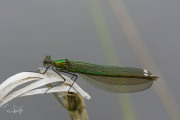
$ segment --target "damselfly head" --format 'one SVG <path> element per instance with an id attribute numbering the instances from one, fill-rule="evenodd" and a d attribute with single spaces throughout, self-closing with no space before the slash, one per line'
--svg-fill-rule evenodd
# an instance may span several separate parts
<path id="1" fill-rule="evenodd" d="M 44 67 L 46 67 L 50 65 L 52 63 L 51 56 L 46 56 L 44 60 L 43 59 L 43 63 Z"/>

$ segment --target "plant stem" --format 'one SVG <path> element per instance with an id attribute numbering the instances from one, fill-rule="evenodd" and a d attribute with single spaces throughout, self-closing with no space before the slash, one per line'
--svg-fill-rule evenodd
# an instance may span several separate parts
<path id="1" fill-rule="evenodd" d="M 68 112 L 71 120 L 88 120 L 88 116 L 87 114 L 85 105 L 83 97 L 77 93 L 69 92 L 71 93 L 66 92 L 62 92 L 62 96 L 65 96 L 63 97 L 64 101 L 64 104 L 61 100 L 58 94 L 59 93 L 53 93 L 54 96 L 65 109 L 66 107 L 66 109 Z M 53 87 L 52 84 L 48 84 L 45 86 L 49 87 Z M 68 95 L 69 94 L 71 95 Z"/>
<path id="2" fill-rule="evenodd" d="M 88 120 L 88 118 L 85 105 L 84 101 L 82 95 L 81 97 L 78 93 L 74 93 L 70 92 L 72 93 L 68 93 L 72 95 L 67 95 L 67 93 L 68 92 L 66 92 L 61 93 L 66 95 L 67 96 L 62 97 L 64 98 L 64 101 L 66 108 L 67 109 L 70 116 L 71 120 Z"/>

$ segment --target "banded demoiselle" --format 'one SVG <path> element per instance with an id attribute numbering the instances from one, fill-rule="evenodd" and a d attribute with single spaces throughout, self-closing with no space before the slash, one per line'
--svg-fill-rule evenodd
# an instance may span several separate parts
<path id="1" fill-rule="evenodd" d="M 126 93 L 142 91 L 151 87 L 153 83 L 153 81 L 157 79 L 159 77 L 155 75 L 153 75 L 147 70 L 139 68 L 122 67 L 112 66 L 101 65 L 85 62 L 73 60 L 63 59 L 57 60 L 53 60 L 52 61 L 51 56 L 46 56 L 43 62 L 44 67 L 48 68 L 46 70 L 50 67 L 57 73 L 65 80 L 61 74 L 59 73 L 62 72 L 67 73 L 73 75 L 75 78 L 74 83 L 78 77 L 78 75 L 80 76 L 93 85 L 97 87 L 111 92 L 115 92 Z"/>

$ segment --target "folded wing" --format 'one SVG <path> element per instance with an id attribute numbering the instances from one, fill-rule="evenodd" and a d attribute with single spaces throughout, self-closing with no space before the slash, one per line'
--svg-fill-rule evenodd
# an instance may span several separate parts
<path id="1" fill-rule="evenodd" d="M 120 77 L 104 76 L 95 75 L 85 74 L 77 73 L 87 81 L 96 87 L 102 89 L 112 92 L 126 93 L 142 91 L 147 89 L 152 86 L 153 80 L 142 78 L 136 78 Z"/>

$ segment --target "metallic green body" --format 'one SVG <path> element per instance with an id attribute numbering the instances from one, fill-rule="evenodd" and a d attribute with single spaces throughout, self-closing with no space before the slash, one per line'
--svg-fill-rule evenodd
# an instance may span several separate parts
<path id="1" fill-rule="evenodd" d="M 75 72 L 87 74 L 90 74 L 104 76 L 111 76 L 118 77 L 122 76 L 127 77 L 143 77 L 144 74 L 143 69 L 133 68 L 124 67 L 108 66 L 95 64 L 84 62 L 71 60 L 69 64 L 70 65 L 70 69 L 68 70 Z"/>
<path id="2" fill-rule="evenodd" d="M 66 70 L 65 69 L 67 68 L 66 63 L 66 59 L 60 59 L 62 60 L 58 60 L 54 61 L 55 67 L 62 69 Z"/>
<path id="3" fill-rule="evenodd" d="M 133 92 L 142 91 L 149 88 L 153 84 L 153 80 L 156 80 L 158 77 L 154 75 L 153 75 L 148 71 L 144 69 L 136 68 L 124 67 L 110 66 L 94 64 L 86 62 L 71 60 L 65 59 L 55 60 L 51 60 L 51 58 L 50 56 L 46 56 L 43 63 L 45 67 L 46 66 L 52 65 L 57 71 L 62 72 L 72 72 L 77 74 L 84 78 L 87 81 L 97 87 L 108 91 L 115 92 L 121 92 L 126 93 Z"/>
<path id="4" fill-rule="evenodd" d="M 144 73 L 144 69 L 136 68 L 123 67 L 111 66 L 102 65 L 94 64 L 86 62 L 72 60 L 68 60 L 68 64 L 66 64 L 67 59 L 60 59 L 62 60 L 57 60 L 54 62 L 56 66 L 62 70 L 67 70 L 71 72 L 86 74 L 97 75 L 104 76 L 121 77 L 128 77 L 143 78 L 150 79 L 152 78 L 148 76 L 152 74 L 150 72 L 146 73 L 149 75 L 147 76 L 145 76 Z"/>

